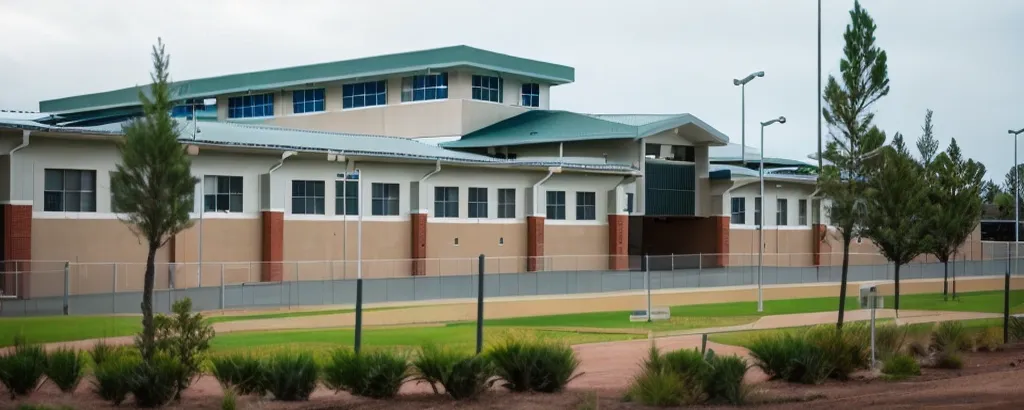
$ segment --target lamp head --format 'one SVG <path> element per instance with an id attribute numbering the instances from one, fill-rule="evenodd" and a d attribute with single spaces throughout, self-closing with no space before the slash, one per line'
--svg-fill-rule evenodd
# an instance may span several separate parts
<path id="1" fill-rule="evenodd" d="M 1024 133 L 1024 128 L 1021 129 L 1016 131 L 1012 130 L 1008 130 L 1009 135 L 1010 134 L 1017 135 Z"/>
<path id="2" fill-rule="evenodd" d="M 786 119 L 784 116 L 780 116 L 778 119 L 778 122 L 781 124 L 785 124 L 787 120 Z"/>
<path id="3" fill-rule="evenodd" d="M 753 74 L 756 76 L 757 77 L 764 77 L 764 71 L 759 71 Z"/>

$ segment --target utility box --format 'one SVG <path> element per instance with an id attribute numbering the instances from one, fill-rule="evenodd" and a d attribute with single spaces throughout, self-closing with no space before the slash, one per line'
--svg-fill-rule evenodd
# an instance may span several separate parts
<path id="1" fill-rule="evenodd" d="M 630 316 L 630 322 L 646 322 L 649 318 L 651 321 L 668 320 L 671 316 L 669 307 L 652 307 L 649 317 L 647 310 L 641 310 L 633 311 Z"/>
<path id="2" fill-rule="evenodd" d="M 883 296 L 879 294 L 878 289 L 879 283 L 868 283 L 860 285 L 859 302 L 860 308 L 865 309 L 872 309 L 870 308 L 880 309 L 884 308 L 884 300 Z"/>

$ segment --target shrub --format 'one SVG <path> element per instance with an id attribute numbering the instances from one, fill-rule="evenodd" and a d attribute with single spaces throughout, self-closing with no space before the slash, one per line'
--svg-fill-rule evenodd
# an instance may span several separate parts
<path id="1" fill-rule="evenodd" d="M 832 371 L 829 376 L 841 380 L 846 380 L 855 370 L 868 367 L 870 359 L 870 330 L 862 324 L 851 324 L 839 330 L 829 325 L 815 326 L 805 333 L 804 338 L 821 350 L 824 357 L 830 364 Z"/>
<path id="2" fill-rule="evenodd" d="M 17 410 L 72 410 L 74 409 L 68 406 L 52 407 L 47 405 L 37 404 L 22 404 L 17 407 Z"/>
<path id="3" fill-rule="evenodd" d="M 27 396 L 37 389 L 41 382 L 46 369 L 46 353 L 40 345 L 27 344 L 22 337 L 16 336 L 14 349 L 0 357 L 0 381 L 8 390 L 12 399 L 18 396 Z"/>
<path id="4" fill-rule="evenodd" d="M 1024 340 L 1024 319 L 1016 316 L 1011 316 L 1009 322 L 1009 337 L 1011 341 L 1020 341 Z"/>
<path id="5" fill-rule="evenodd" d="M 179 391 L 179 383 L 188 371 L 185 365 L 176 358 L 166 352 L 158 351 L 151 360 L 141 362 L 134 371 L 131 391 L 137 407 L 159 407 L 164 405 L 176 398 Z"/>
<path id="6" fill-rule="evenodd" d="M 641 367 L 641 372 L 635 376 L 625 396 L 626 401 L 634 401 L 649 406 L 657 406 L 666 407 L 679 406 L 698 402 L 703 392 L 701 387 L 688 382 L 683 376 L 666 365 L 664 358 L 656 347 L 652 346 L 648 355 Z"/>
<path id="7" fill-rule="evenodd" d="M 319 374 L 319 367 L 315 361 L 313 355 L 307 352 L 286 352 L 275 353 L 265 364 L 265 378 L 267 390 L 274 395 L 275 399 L 285 401 L 306 401 L 317 385 Z"/>
<path id="8" fill-rule="evenodd" d="M 80 354 L 77 350 L 61 348 L 49 354 L 47 358 L 46 376 L 63 392 L 68 393 L 74 392 L 84 375 L 85 363 L 84 355 Z"/>
<path id="9" fill-rule="evenodd" d="M 456 400 L 475 397 L 490 388 L 495 381 L 493 367 L 488 357 L 480 355 L 473 355 L 466 353 L 459 353 L 449 349 L 439 348 L 433 345 L 421 346 L 421 350 L 412 364 L 416 375 L 416 379 L 430 383 L 435 392 L 438 392 L 436 385 L 440 384 L 449 395 Z"/>
<path id="10" fill-rule="evenodd" d="M 939 354 L 936 359 L 935 363 L 935 367 L 945 369 L 963 369 L 963 362 L 959 353 L 954 351 L 947 351 Z"/>
<path id="11" fill-rule="evenodd" d="M 236 394 L 234 390 L 229 389 L 224 391 L 224 396 L 221 402 L 221 410 L 235 410 L 237 406 L 237 399 Z"/>
<path id="12" fill-rule="evenodd" d="M 324 370 L 324 384 L 328 387 L 337 391 L 345 390 L 354 395 L 375 398 L 390 398 L 395 396 L 408 376 L 408 362 L 404 355 L 386 351 L 376 351 L 368 353 L 357 353 L 348 349 L 338 349 L 333 352 L 329 361 Z"/>
<path id="13" fill-rule="evenodd" d="M 745 402 L 747 390 L 742 382 L 748 368 L 745 360 L 736 355 L 728 356 L 716 356 L 713 351 L 709 349 L 707 360 L 709 371 L 705 372 L 702 383 L 708 401 L 716 403 L 725 403 L 735 405 L 739 405 Z"/>
<path id="14" fill-rule="evenodd" d="M 180 392 L 187 388 L 195 377 L 200 373 L 200 366 L 204 354 L 209 348 L 209 341 L 214 337 L 215 333 L 210 324 L 206 322 L 200 313 L 191 313 L 192 303 L 191 298 L 184 298 L 175 302 L 172 306 L 173 316 L 157 315 L 154 319 L 154 326 L 156 330 L 155 340 L 158 351 L 166 352 L 183 366 L 179 379 L 175 381 L 176 390 L 175 397 L 180 397 Z"/>
<path id="15" fill-rule="evenodd" d="M 117 353 L 115 347 L 106 343 L 101 339 L 95 343 L 90 351 L 90 356 L 93 362 L 97 367 L 104 363 L 110 357 Z"/>
<path id="16" fill-rule="evenodd" d="M 910 376 L 916 376 L 921 374 L 919 365 L 916 359 L 911 356 L 903 354 L 892 356 L 892 357 L 884 361 L 882 372 L 887 375 L 894 376 L 900 378 Z"/>
<path id="17" fill-rule="evenodd" d="M 939 352 L 957 352 L 967 350 L 971 348 L 971 341 L 966 331 L 961 323 L 957 321 L 949 321 L 937 324 L 932 334 L 932 348 Z"/>
<path id="18" fill-rule="evenodd" d="M 772 379 L 789 379 L 790 369 L 794 360 L 798 355 L 798 351 L 802 349 L 805 342 L 788 333 L 777 335 L 763 335 L 753 340 L 749 347 L 750 353 L 754 361 L 754 366 L 759 368 Z"/>
<path id="19" fill-rule="evenodd" d="M 1003 340 L 1002 329 L 997 327 L 990 327 L 988 328 L 984 328 L 975 335 L 974 346 L 979 349 L 992 352 L 998 350 L 1002 344 Z"/>
<path id="20" fill-rule="evenodd" d="M 102 399 L 111 403 L 116 406 L 123 402 L 127 396 L 133 389 L 133 383 L 137 369 L 141 363 L 141 359 L 132 355 L 111 355 L 104 358 L 93 370 L 94 376 L 93 384 L 95 393 Z"/>
<path id="21" fill-rule="evenodd" d="M 682 349 L 666 353 L 661 357 L 660 361 L 665 369 L 676 373 L 683 377 L 687 381 L 704 384 L 712 369 L 711 365 L 700 352 L 697 348 L 692 349 Z"/>
<path id="22" fill-rule="evenodd" d="M 509 337 L 490 348 L 487 355 L 494 364 L 496 375 L 505 382 L 503 386 L 515 392 L 532 391 L 548 393 L 561 391 L 569 382 L 579 376 L 576 372 L 579 362 L 570 346 L 559 342 L 535 340 L 530 341 Z"/>
<path id="23" fill-rule="evenodd" d="M 876 326 L 876 337 L 875 339 L 876 355 L 880 360 L 884 361 L 902 353 L 906 343 L 908 332 L 908 328 L 891 324 Z"/>
<path id="24" fill-rule="evenodd" d="M 797 342 L 793 352 L 795 355 L 792 359 L 785 379 L 790 382 L 794 382 L 806 384 L 819 384 L 825 381 L 830 375 L 834 373 L 836 368 L 832 359 L 827 351 L 815 344 L 807 342 Z M 793 340 L 802 340 L 793 338 Z"/>
<path id="25" fill-rule="evenodd" d="M 211 358 L 212 372 L 224 390 L 235 390 L 238 394 L 247 395 L 251 394 L 262 395 L 267 391 L 265 377 L 264 363 L 258 358 L 249 354 L 235 354 L 226 356 L 216 356 Z"/>

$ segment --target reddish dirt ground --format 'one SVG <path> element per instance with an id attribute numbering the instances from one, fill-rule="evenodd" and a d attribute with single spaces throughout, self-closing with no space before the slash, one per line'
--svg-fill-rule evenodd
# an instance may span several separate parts
<path id="1" fill-rule="evenodd" d="M 1024 345 L 1016 345 L 1002 351 L 965 354 L 965 369 L 957 371 L 924 369 L 922 376 L 899 382 L 863 379 L 846 382 L 828 382 L 819 386 L 804 386 L 765 380 L 764 374 L 753 368 L 747 375 L 748 382 L 752 383 L 751 407 L 777 409 L 800 407 L 804 409 L 869 408 L 905 409 L 922 407 L 952 409 L 1024 409 L 1024 393 L 1019 389 L 1024 383 Z M 477 401 L 457 402 L 430 394 L 429 386 L 408 383 L 398 400 L 380 401 L 356 398 L 344 393 L 337 394 L 322 388 L 316 391 L 310 401 L 301 403 L 284 403 L 245 397 L 239 399 L 239 409 L 559 409 L 637 409 L 643 406 L 622 402 L 621 397 L 649 346 L 647 340 L 576 346 L 584 375 L 574 380 L 566 392 L 551 395 L 531 394 L 509 394 L 498 387 Z M 14 408 L 21 403 L 41 403 L 70 406 L 75 409 L 108 409 L 113 407 L 95 398 L 88 383 L 83 383 L 74 395 L 64 395 L 47 383 L 29 399 L 12 402 L 6 398 L 0 399 L 0 408 Z M 221 389 L 212 377 L 205 376 L 183 394 L 183 402 L 166 407 L 172 409 L 220 409 Z M 687 348 L 700 340 L 692 336 L 659 341 L 659 347 L 666 349 Z M 743 350 L 735 347 L 709 344 L 719 354 L 746 354 Z"/>

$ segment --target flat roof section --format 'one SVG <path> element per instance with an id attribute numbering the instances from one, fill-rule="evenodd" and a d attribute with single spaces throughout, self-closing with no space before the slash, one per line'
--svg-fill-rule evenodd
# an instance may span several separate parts
<path id="1" fill-rule="evenodd" d="M 376 56 L 308 65 L 172 82 L 173 99 L 206 98 L 224 94 L 301 86 L 309 83 L 328 82 L 367 77 L 391 75 L 459 67 L 469 67 L 532 78 L 555 84 L 570 83 L 574 81 L 574 68 L 562 65 L 507 55 L 463 45 Z M 139 105 L 138 91 L 149 93 L 149 84 L 104 92 L 40 101 L 40 111 L 59 114 Z"/>

